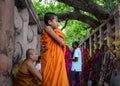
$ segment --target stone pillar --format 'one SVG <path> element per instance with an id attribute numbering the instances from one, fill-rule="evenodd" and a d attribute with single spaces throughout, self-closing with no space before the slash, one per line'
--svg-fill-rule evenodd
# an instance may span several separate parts
<path id="1" fill-rule="evenodd" d="M 111 45 L 111 41 L 109 40 L 111 40 L 110 36 L 111 38 L 111 32 L 110 34 L 111 30 L 111 26 L 108 22 L 107 25 L 107 34 L 106 32 L 107 36 L 107 44 L 109 48 Z M 112 34 L 113 34 L 113 33 L 112 32 Z"/>
<path id="2" fill-rule="evenodd" d="M 89 40 L 89 51 L 91 57 L 92 55 L 92 49 L 93 51 L 92 46 L 92 37 L 90 35 Z"/>
<path id="3" fill-rule="evenodd" d="M 86 41 L 84 41 L 84 48 L 86 48 Z"/>
<path id="4" fill-rule="evenodd" d="M 99 28 L 99 33 L 100 33 L 99 37 L 100 37 L 99 41 L 100 47 L 102 46 L 103 42 L 103 33 L 102 28 L 103 27 Z"/>
<path id="5" fill-rule="evenodd" d="M 107 23 L 107 38 L 108 36 L 107 43 L 109 48 L 114 54 L 115 47 L 115 43 L 114 45 L 115 41 L 115 24 L 113 24 Z"/>
<path id="6" fill-rule="evenodd" d="M 14 22 L 13 24 L 14 16 L 14 0 L 0 0 L 0 86 L 13 86 L 12 81 L 12 59 L 14 48 Z"/>
<path id="7" fill-rule="evenodd" d="M 96 46 L 97 42 L 97 35 L 98 34 L 94 33 L 94 48 L 95 50 L 97 48 L 97 44 Z"/>

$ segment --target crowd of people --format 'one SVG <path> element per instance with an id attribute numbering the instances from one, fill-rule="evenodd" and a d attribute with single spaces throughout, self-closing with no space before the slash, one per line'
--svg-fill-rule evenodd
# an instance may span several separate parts
<path id="1" fill-rule="evenodd" d="M 39 57 L 36 51 L 37 50 L 31 49 L 31 48 L 26 51 L 26 59 L 20 63 L 14 74 L 14 85 L 17 86 L 110 86 L 110 81 L 113 70 L 116 77 L 117 73 L 117 70 L 115 62 L 116 59 L 114 54 L 111 52 L 106 44 L 103 44 L 100 49 L 97 47 L 94 52 L 94 56 L 90 56 L 87 48 L 82 49 L 79 47 L 79 43 L 76 41 L 72 43 L 73 50 L 70 49 L 66 44 L 64 35 L 60 29 L 58 29 L 58 18 L 56 14 L 50 12 L 45 14 L 44 19 L 46 26 L 43 32 L 40 40 L 43 52 L 42 53 Z"/>

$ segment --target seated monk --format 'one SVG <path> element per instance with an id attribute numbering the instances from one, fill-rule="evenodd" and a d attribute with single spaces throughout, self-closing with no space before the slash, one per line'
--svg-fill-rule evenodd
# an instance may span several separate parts
<path id="1" fill-rule="evenodd" d="M 33 49 L 28 49 L 26 52 L 26 59 L 22 62 L 20 63 L 14 74 L 14 80 L 15 86 L 37 86 L 35 82 L 35 78 L 39 79 L 38 80 L 42 81 L 42 77 L 40 73 L 39 73 L 35 67 L 34 61 L 35 62 L 36 62 L 38 58 L 37 52 Z"/>

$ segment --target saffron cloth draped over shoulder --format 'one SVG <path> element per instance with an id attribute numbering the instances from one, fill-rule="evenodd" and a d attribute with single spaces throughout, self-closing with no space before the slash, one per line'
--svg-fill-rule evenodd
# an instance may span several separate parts
<path id="1" fill-rule="evenodd" d="M 43 83 L 42 81 L 43 86 L 69 86 L 68 81 L 66 70 L 65 63 L 65 50 L 66 46 L 64 46 L 66 45 L 62 46 L 59 44 L 50 36 L 44 31 L 42 35 L 41 40 L 40 39 L 43 49 L 43 53 L 41 57 L 42 75 Z M 62 38 L 64 39 L 64 34 L 60 31 L 62 30 L 56 29 L 54 30 L 56 34 L 57 34 Z"/>
<path id="2" fill-rule="evenodd" d="M 35 78 L 31 75 L 33 74 L 27 73 L 23 73 L 25 72 L 20 71 L 21 66 L 24 61 L 22 62 L 21 62 L 16 71 L 14 74 L 14 82 L 15 86 L 37 86 L 34 81 Z"/>

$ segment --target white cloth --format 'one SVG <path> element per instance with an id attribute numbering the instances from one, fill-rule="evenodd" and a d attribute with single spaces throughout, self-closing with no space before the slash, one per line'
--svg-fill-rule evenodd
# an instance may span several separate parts
<path id="1" fill-rule="evenodd" d="M 82 57 L 80 48 L 76 48 L 73 55 L 73 58 L 77 57 L 78 59 L 78 61 L 76 62 L 72 61 L 72 65 L 71 70 L 74 71 L 78 72 L 82 71 Z"/>
<path id="2" fill-rule="evenodd" d="M 41 69 L 41 64 L 39 63 L 36 64 L 36 68 L 40 73 Z"/>

